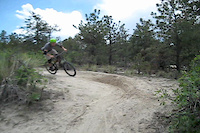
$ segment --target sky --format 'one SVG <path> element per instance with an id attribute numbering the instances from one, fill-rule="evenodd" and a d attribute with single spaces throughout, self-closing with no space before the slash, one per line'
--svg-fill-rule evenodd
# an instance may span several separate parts
<path id="1" fill-rule="evenodd" d="M 96 9 L 101 9 L 101 16 L 106 15 L 111 15 L 115 22 L 121 21 L 121 23 L 124 23 L 126 28 L 129 32 L 129 34 L 133 34 L 133 29 L 135 29 L 136 23 L 139 23 L 139 19 L 142 18 L 146 20 L 148 19 L 152 19 L 152 16 L 150 14 L 152 11 L 157 12 L 156 3 L 160 3 L 160 0 L 0 0 L 0 17 L 1 15 L 0 24 L 0 31 L 5 30 L 8 34 L 15 33 L 19 34 L 24 32 L 19 28 L 25 25 L 24 21 L 29 15 L 30 17 L 29 11 L 33 11 L 41 16 L 43 20 L 45 20 L 48 24 L 53 25 L 57 24 L 62 31 L 52 33 L 52 37 L 61 37 L 62 40 L 70 37 L 74 37 L 79 31 L 72 26 L 74 25 L 78 26 L 80 24 L 81 20 L 85 21 L 85 14 L 90 14 Z"/>

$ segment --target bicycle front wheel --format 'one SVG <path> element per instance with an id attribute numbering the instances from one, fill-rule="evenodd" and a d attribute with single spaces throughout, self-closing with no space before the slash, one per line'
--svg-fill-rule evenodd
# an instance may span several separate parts
<path id="1" fill-rule="evenodd" d="M 76 74 L 76 70 L 74 66 L 68 62 L 64 62 L 63 65 L 63 67 L 66 73 L 70 76 L 75 76 Z"/>

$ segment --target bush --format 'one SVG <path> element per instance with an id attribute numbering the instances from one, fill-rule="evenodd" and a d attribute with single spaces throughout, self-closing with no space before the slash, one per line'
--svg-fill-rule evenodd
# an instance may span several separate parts
<path id="1" fill-rule="evenodd" d="M 43 65 L 46 60 L 46 59 L 42 53 L 41 51 L 37 52 L 31 52 L 20 54 L 20 59 L 23 60 L 24 63 L 29 65 L 30 66 L 36 68 L 34 67 L 39 67 Z"/>
<path id="2" fill-rule="evenodd" d="M 36 62 L 30 58 L 26 58 L 30 56 L 26 52 L 25 54 L 21 54 L 5 53 L 6 52 L 0 54 L 5 56 L 1 56 L 0 60 L 0 64 L 2 64 L 0 71 L 1 71 L 0 75 L 1 79 L 0 94 L 0 100 L 3 101 L 17 101 L 19 100 L 28 103 L 30 103 L 36 100 L 39 100 L 41 96 L 42 91 L 38 86 L 38 85 L 43 84 L 45 80 L 43 76 L 38 73 L 33 67 L 35 67 Z"/>
<path id="3" fill-rule="evenodd" d="M 15 57 L 12 57 L 12 53 L 8 51 L 0 51 L 0 83 L 1 83 L 3 79 L 7 77 L 12 73 L 14 68 L 13 67 L 15 63 L 15 60 L 13 58 Z"/>
<path id="4" fill-rule="evenodd" d="M 156 76 L 170 79 L 177 79 L 178 78 L 180 74 L 177 72 L 179 71 L 167 72 L 161 70 L 157 72 L 156 75 Z"/>
<path id="5" fill-rule="evenodd" d="M 112 73 L 112 74 L 116 73 L 117 69 L 115 66 L 108 65 L 104 65 L 103 68 L 103 72 L 108 73 Z"/>
<path id="6" fill-rule="evenodd" d="M 145 62 L 144 56 L 143 58 L 140 52 L 138 55 L 137 53 L 137 55 L 134 59 L 134 63 L 133 68 L 136 69 L 138 74 L 142 73 L 145 74 L 149 74 L 150 72 L 150 63 L 146 61 Z"/>
<path id="7" fill-rule="evenodd" d="M 176 98 L 175 96 L 174 102 L 176 106 L 176 111 L 172 113 L 173 118 L 172 116 L 171 128 L 170 126 L 172 132 L 180 132 L 195 133 L 199 132 L 200 126 L 200 55 L 197 55 L 192 62 L 191 66 L 191 70 L 187 73 L 184 74 L 179 80 L 180 84 L 180 88 L 175 90 L 174 91 Z"/>
<path id="8" fill-rule="evenodd" d="M 86 64 L 82 66 L 81 69 L 85 71 L 92 71 L 97 72 L 98 70 L 97 71 L 98 66 L 96 65 L 94 65 Z"/>

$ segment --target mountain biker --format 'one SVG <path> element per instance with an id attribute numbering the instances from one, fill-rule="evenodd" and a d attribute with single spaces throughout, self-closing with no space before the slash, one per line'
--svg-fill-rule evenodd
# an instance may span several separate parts
<path id="1" fill-rule="evenodd" d="M 49 63 L 51 63 L 52 58 L 53 58 L 59 53 L 54 49 L 52 49 L 56 46 L 59 46 L 61 48 L 65 51 L 67 52 L 67 49 L 63 46 L 62 45 L 62 44 L 55 43 L 57 42 L 57 40 L 53 38 L 49 40 L 51 41 L 47 43 L 44 45 L 45 46 L 41 48 L 41 49 L 46 56 L 46 58 L 47 58 Z M 60 62 L 59 63 L 60 65 Z"/>

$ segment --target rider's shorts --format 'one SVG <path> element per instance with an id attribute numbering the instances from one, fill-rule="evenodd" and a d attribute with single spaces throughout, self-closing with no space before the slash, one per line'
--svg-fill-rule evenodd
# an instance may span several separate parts
<path id="1" fill-rule="evenodd" d="M 48 54 L 54 55 L 54 56 L 58 54 L 58 52 L 54 49 L 53 49 L 47 53 L 50 53 Z M 52 58 L 51 57 L 50 58 L 47 54 L 46 57 L 48 60 Z"/>

